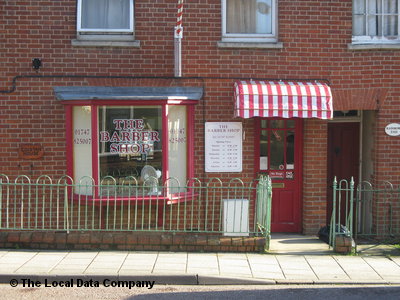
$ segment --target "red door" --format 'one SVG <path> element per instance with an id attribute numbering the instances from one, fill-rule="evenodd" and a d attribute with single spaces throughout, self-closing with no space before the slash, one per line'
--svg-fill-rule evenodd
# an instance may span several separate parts
<path id="1" fill-rule="evenodd" d="M 259 139 L 256 139 L 256 169 L 258 173 L 267 174 L 271 177 L 273 186 L 272 207 L 272 215 L 271 230 L 274 232 L 301 232 L 301 192 L 302 176 L 301 172 L 302 144 L 302 119 L 260 119 L 257 127 Z"/>
<path id="2" fill-rule="evenodd" d="M 350 184 L 351 177 L 353 177 L 356 186 L 358 182 L 359 166 L 359 122 L 345 122 L 343 123 L 328 123 L 328 174 L 327 179 L 328 193 L 327 197 L 328 201 L 327 206 L 327 222 L 329 222 L 332 211 L 333 191 L 333 180 L 336 175 L 338 182 L 343 179 L 347 180 Z M 345 217 L 345 205 L 341 205 L 341 216 Z M 340 221 L 344 224 L 345 220 Z M 345 195 L 343 195 L 343 199 L 345 199 Z"/>

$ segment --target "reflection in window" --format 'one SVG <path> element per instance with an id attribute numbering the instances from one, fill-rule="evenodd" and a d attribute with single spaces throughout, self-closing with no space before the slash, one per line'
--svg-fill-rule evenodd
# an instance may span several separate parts
<path id="1" fill-rule="evenodd" d="M 270 162 L 270 169 L 273 170 L 281 170 L 283 169 L 284 159 L 284 140 L 285 132 L 280 130 L 272 130 L 271 135 Z"/>

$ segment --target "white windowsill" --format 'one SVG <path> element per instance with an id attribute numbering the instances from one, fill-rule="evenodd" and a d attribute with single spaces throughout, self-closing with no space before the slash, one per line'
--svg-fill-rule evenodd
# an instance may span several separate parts
<path id="1" fill-rule="evenodd" d="M 348 49 L 351 50 L 400 50 L 400 43 L 349 43 L 348 45 Z"/>
<path id="2" fill-rule="evenodd" d="M 236 42 L 218 41 L 217 43 L 217 47 L 220 48 L 243 48 L 264 49 L 282 49 L 283 47 L 283 43 L 279 42 L 246 42 L 240 41 L 242 42 Z"/>
<path id="3" fill-rule="evenodd" d="M 72 46 L 85 47 L 125 47 L 140 48 L 140 41 L 136 40 L 128 41 L 105 40 L 88 40 L 74 39 L 70 42 Z"/>

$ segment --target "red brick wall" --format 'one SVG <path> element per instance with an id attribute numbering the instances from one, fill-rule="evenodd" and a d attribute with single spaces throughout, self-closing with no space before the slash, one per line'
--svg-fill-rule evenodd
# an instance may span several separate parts
<path id="1" fill-rule="evenodd" d="M 0 2 L 0 58 L 0 90 L 11 91 L 14 76 L 25 76 L 16 80 L 16 89 L 11 93 L 0 93 L 0 135 L 2 144 L 0 150 L 0 173 L 37 175 L 41 174 L 62 175 L 66 168 L 64 108 L 54 97 L 52 87 L 62 85 L 131 85 L 132 80 L 61 77 L 67 75 L 100 76 L 173 76 L 173 30 L 176 20 L 176 0 L 135 0 L 135 37 L 141 44 L 140 48 L 75 47 L 70 44 L 75 37 L 76 19 L 76 1 L 9 0 Z M 257 78 L 323 78 L 329 80 L 333 91 L 341 89 L 343 95 L 354 95 L 357 91 L 369 89 L 381 89 L 388 92 L 384 103 L 379 103 L 374 156 L 375 181 L 389 180 L 396 185 L 400 184 L 400 138 L 386 136 L 383 129 L 388 123 L 399 122 L 400 104 L 400 79 L 398 74 L 400 62 L 400 51 L 388 50 L 350 51 L 346 45 L 351 42 L 352 12 L 352 0 L 341 0 L 279 1 L 279 41 L 283 43 L 283 49 L 268 50 L 262 49 L 224 49 L 216 47 L 221 38 L 221 0 L 187 1 L 184 11 L 183 76 Z M 227 174 L 211 174 L 215 176 L 253 178 L 254 121 L 233 119 L 232 96 L 232 80 L 218 79 L 192 80 L 193 85 L 204 86 L 205 96 L 196 108 L 195 125 L 195 174 L 200 177 L 204 176 L 204 121 L 243 121 L 245 131 L 243 173 Z M 326 145 L 326 122 L 311 120 L 304 123 L 304 144 L 303 227 L 305 233 L 314 233 L 325 219 Z M 45 156 L 39 160 L 21 160 L 17 154 L 19 145 L 25 142 L 42 144 L 45 149 Z M 41 58 L 44 66 L 36 73 L 31 67 L 31 59 Z M 152 85 L 168 85 L 172 83 L 161 80 L 152 81 Z M 42 75 L 46 78 L 26 78 L 32 75 Z"/>
<path id="2" fill-rule="evenodd" d="M 303 160 L 303 232 L 306 234 L 315 234 L 321 226 L 326 225 L 326 210 L 327 202 L 326 198 L 327 178 L 327 123 L 324 121 L 313 119 L 304 121 L 304 137 Z"/>
<path id="3" fill-rule="evenodd" d="M 98 231 L 94 232 L 72 231 L 68 233 L 64 232 L 44 231 L 21 231 L 17 232 L 7 231 L 2 231 L 0 234 L 0 248 L 17 248 L 40 249 L 82 249 L 87 250 L 92 249 L 115 250 L 131 250 L 140 251 L 144 250 L 157 251 L 194 251 L 201 252 L 205 251 L 214 252 L 265 252 L 266 239 L 263 237 L 226 237 L 207 234 L 191 234 L 163 232 L 112 232 Z"/>

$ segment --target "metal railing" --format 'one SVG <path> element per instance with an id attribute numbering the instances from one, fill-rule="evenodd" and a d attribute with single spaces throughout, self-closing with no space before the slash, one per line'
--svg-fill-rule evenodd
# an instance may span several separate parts
<path id="1" fill-rule="evenodd" d="M 211 178 L 205 184 L 197 179 L 189 180 L 185 186 L 181 186 L 177 180 L 172 178 L 165 181 L 164 185 L 159 186 L 156 178 L 149 178 L 144 182 L 139 183 L 134 177 L 128 177 L 124 180 L 117 181 L 109 176 L 101 180 L 97 185 L 91 177 L 85 177 L 75 183 L 68 175 L 54 181 L 51 177 L 44 175 L 33 180 L 24 174 L 11 180 L 5 175 L 0 175 L 0 229 L 12 230 L 93 231 L 154 231 L 187 232 L 218 234 L 230 236 L 265 236 L 268 243 L 270 238 L 271 206 L 272 189 L 269 177 L 262 177 L 247 184 L 237 178 L 224 182 L 218 178 Z"/>
<path id="2" fill-rule="evenodd" d="M 357 241 L 365 239 L 388 242 L 400 240 L 400 187 L 397 188 L 389 182 L 384 182 L 375 186 L 369 182 L 363 181 L 356 186 L 352 177 L 350 182 L 341 179 L 338 183 L 335 177 L 333 185 L 333 199 L 332 212 L 330 224 L 330 245 L 335 248 L 335 237 L 338 235 L 346 235 L 355 240 L 355 251 L 357 251 Z"/>

